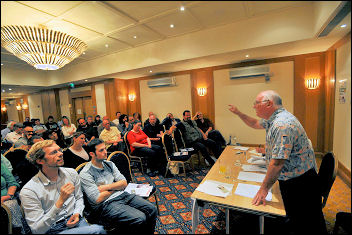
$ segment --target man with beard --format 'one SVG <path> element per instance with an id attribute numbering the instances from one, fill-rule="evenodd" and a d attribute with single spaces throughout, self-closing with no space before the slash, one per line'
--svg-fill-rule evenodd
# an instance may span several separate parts
<path id="1" fill-rule="evenodd" d="M 97 138 L 97 133 L 96 126 L 95 128 L 92 124 L 92 119 L 91 121 L 91 125 L 88 125 L 86 121 L 82 118 L 79 118 L 77 122 L 78 122 L 77 132 L 83 132 L 85 134 L 86 138 L 88 141 L 89 142 L 94 139 Z"/>

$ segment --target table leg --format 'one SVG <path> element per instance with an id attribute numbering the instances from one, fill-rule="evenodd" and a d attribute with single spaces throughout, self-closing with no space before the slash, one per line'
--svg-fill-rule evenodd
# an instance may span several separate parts
<path id="1" fill-rule="evenodd" d="M 260 215 L 259 218 L 260 233 L 260 234 L 264 234 L 264 215 Z"/>
<path id="2" fill-rule="evenodd" d="M 225 218 L 226 216 L 225 220 L 226 222 L 225 221 L 226 229 L 226 234 L 230 234 L 229 231 L 229 210 L 227 207 L 225 210 Z"/>
<path id="3" fill-rule="evenodd" d="M 195 234 L 195 232 L 199 223 L 199 209 L 198 204 L 196 199 L 191 198 L 192 200 L 192 234 Z"/>

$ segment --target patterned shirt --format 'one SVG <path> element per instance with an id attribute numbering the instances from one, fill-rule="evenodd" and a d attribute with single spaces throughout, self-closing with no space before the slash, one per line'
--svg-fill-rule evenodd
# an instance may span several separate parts
<path id="1" fill-rule="evenodd" d="M 268 120 L 262 119 L 261 124 L 266 130 L 266 159 L 268 163 L 272 159 L 284 159 L 286 160 L 278 179 L 283 181 L 300 176 L 309 170 L 314 167 L 317 171 L 317 166 L 313 148 L 309 145 L 309 140 L 304 129 L 296 117 L 283 108 L 278 108 Z"/>
<path id="2" fill-rule="evenodd" d="M 117 141 L 120 137 L 121 139 L 121 134 L 119 130 L 118 131 L 117 127 L 116 127 L 112 126 L 114 127 L 110 127 L 110 130 L 104 129 L 99 136 L 99 138 L 105 142 L 106 148 L 107 149 L 113 144 L 109 143 L 111 144 L 107 144 L 107 141 Z"/>

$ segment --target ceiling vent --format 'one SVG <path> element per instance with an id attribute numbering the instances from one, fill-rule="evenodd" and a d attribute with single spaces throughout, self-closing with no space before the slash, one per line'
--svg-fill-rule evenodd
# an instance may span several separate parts
<path id="1" fill-rule="evenodd" d="M 322 30 L 319 34 L 318 37 L 322 37 L 326 36 L 342 21 L 351 10 L 351 2 L 347 1 L 343 1 L 338 7 L 335 11 L 336 13 L 336 14 L 330 21 Z"/>
<path id="2" fill-rule="evenodd" d="M 172 86 L 176 86 L 176 81 L 175 77 L 163 77 L 165 78 L 161 78 L 153 79 L 148 81 L 147 84 L 149 88 L 163 87 Z"/>
<path id="3" fill-rule="evenodd" d="M 243 67 L 231 69 L 229 72 L 230 79 L 248 78 L 253 77 L 265 77 L 265 80 L 268 81 L 270 80 L 270 76 L 274 75 L 270 73 L 270 69 L 269 65 L 259 65 L 261 66 L 257 66 Z"/>

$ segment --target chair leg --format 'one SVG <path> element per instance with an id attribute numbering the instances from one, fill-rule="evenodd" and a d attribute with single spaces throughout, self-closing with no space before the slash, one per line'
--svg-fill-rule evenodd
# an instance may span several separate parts
<path id="1" fill-rule="evenodd" d="M 159 205 L 158 204 L 157 197 L 156 193 L 154 194 L 156 206 L 157 207 L 158 215 L 160 215 Z"/>
<path id="2" fill-rule="evenodd" d="M 168 172 L 169 168 L 169 163 L 168 161 L 166 168 L 165 175 L 164 177 L 165 179 Z"/>
<path id="3" fill-rule="evenodd" d="M 140 162 L 141 170 L 142 174 L 144 174 L 143 164 L 142 160 L 138 161 Z"/>
<path id="4" fill-rule="evenodd" d="M 183 162 L 181 163 L 183 168 L 183 173 L 186 178 L 186 174 L 185 165 Z"/>

